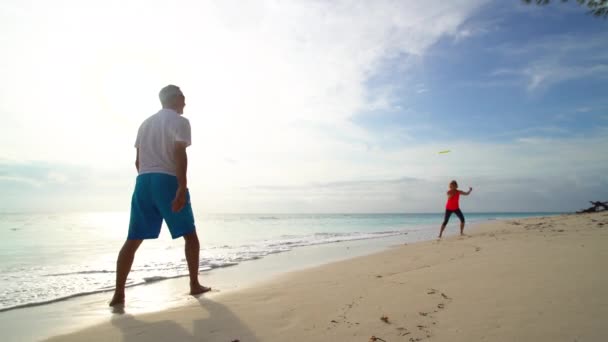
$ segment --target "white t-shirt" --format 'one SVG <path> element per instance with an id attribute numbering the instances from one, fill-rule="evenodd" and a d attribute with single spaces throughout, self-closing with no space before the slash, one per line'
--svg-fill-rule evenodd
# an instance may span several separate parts
<path id="1" fill-rule="evenodd" d="M 173 110 L 169 109 L 161 109 L 159 112 L 151 116 L 144 121 L 139 128 L 135 144 L 135 148 L 139 148 L 139 174 L 152 173 L 163 173 L 172 175 L 176 175 L 176 164 L 174 156 L 174 150 L 175 142 L 184 142 L 188 147 L 191 143 L 191 129 L 189 121 Z"/>

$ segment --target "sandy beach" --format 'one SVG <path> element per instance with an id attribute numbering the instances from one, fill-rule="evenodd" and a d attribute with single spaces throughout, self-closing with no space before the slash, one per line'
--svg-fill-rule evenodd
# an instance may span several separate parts
<path id="1" fill-rule="evenodd" d="M 131 315 L 127 306 L 124 313 L 111 316 L 107 322 L 67 335 L 53 337 L 51 341 L 368 341 L 373 335 L 380 341 L 602 341 L 608 340 L 608 276 L 605 271 L 608 254 L 608 212 L 493 222 L 479 225 L 468 231 L 465 237 L 449 236 L 442 240 L 403 245 L 370 256 L 360 257 L 282 275 L 248 289 L 206 295 L 183 306 L 151 314 Z"/>

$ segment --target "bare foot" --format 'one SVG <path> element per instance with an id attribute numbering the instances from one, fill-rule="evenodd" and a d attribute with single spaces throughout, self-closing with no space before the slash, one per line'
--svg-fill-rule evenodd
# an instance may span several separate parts
<path id="1" fill-rule="evenodd" d="M 110 303 L 109 302 L 109 306 L 113 307 L 116 306 L 121 305 L 125 303 L 125 297 L 124 293 L 121 294 L 115 293 Z"/>
<path id="2" fill-rule="evenodd" d="M 191 287 L 190 295 L 197 295 L 205 293 L 211 291 L 211 289 L 210 287 L 206 287 L 199 284 L 198 285 L 192 286 Z"/>

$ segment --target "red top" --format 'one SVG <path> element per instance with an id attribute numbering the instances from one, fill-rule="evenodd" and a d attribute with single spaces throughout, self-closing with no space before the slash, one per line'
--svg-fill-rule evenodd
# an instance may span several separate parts
<path id="1" fill-rule="evenodd" d="M 456 192 L 452 197 L 448 198 L 446 206 L 447 211 L 448 210 L 455 210 L 459 209 L 459 198 L 460 194 L 456 189 Z"/>

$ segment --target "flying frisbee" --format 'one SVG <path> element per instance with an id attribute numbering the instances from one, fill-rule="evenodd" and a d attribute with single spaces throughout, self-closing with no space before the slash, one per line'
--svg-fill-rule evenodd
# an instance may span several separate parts
<path id="1" fill-rule="evenodd" d="M 450 152 L 450 150 L 446 150 L 438 152 L 440 154 L 445 154 Z"/>

